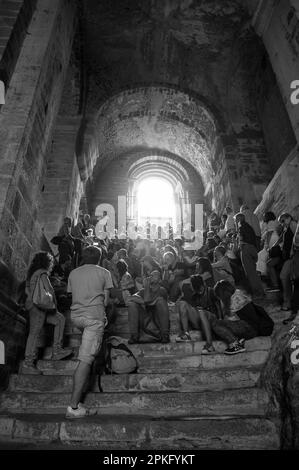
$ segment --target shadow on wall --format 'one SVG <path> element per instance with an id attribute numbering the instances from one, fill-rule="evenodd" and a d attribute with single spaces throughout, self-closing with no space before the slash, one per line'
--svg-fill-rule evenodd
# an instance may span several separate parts
<path id="1" fill-rule="evenodd" d="M 16 300 L 19 286 L 19 282 L 18 282 L 10 268 L 8 267 L 4 261 L 0 259 L 0 292 L 4 294 L 11 299 Z"/>

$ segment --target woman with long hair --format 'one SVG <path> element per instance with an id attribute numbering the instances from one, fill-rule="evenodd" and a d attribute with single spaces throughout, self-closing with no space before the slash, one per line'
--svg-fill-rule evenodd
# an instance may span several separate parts
<path id="1" fill-rule="evenodd" d="M 25 354 L 25 359 L 23 363 L 22 370 L 22 374 L 41 374 L 42 372 L 36 367 L 35 362 L 38 354 L 38 342 L 39 336 L 45 323 L 54 324 L 54 338 L 52 360 L 60 360 L 72 354 L 72 349 L 62 349 L 63 335 L 65 324 L 65 319 L 63 315 L 57 311 L 57 305 L 54 290 L 50 282 L 49 277 L 54 265 L 54 258 L 50 253 L 42 251 L 35 254 L 28 270 L 26 281 L 26 292 L 27 296 L 25 306 L 29 313 L 29 334 L 26 345 Z M 38 282 L 42 284 L 44 291 L 52 296 L 52 303 L 47 310 L 42 308 L 33 303 L 35 290 L 38 286 Z"/>

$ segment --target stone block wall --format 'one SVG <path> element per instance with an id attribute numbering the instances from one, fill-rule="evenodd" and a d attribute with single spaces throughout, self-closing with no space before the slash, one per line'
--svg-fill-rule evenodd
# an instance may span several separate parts
<path id="1" fill-rule="evenodd" d="M 297 145 L 290 153 L 284 162 L 278 170 L 264 193 L 261 201 L 255 212 L 260 218 L 265 211 L 273 211 L 276 216 L 284 212 L 294 214 L 294 209 L 298 210 L 299 202 L 299 148 Z"/>
<path id="2" fill-rule="evenodd" d="M 18 305 L 14 301 L 7 297 L 4 293 L 0 292 L 0 340 L 5 344 L 5 365 L 0 366 L 0 390 L 6 387 L 8 379 L 10 373 L 17 372 L 19 363 L 23 358 L 26 344 L 27 322 L 25 318 L 19 313 L 20 310 Z"/>
<path id="3" fill-rule="evenodd" d="M 33 13 L 36 6 L 37 0 L 2 0 L 0 3 L 0 78 L 5 84 L 7 89 L 24 40 L 26 36 L 28 27 L 32 18 Z"/>
<path id="4" fill-rule="evenodd" d="M 282 96 L 274 73 L 267 54 L 265 53 L 261 63 L 260 70 L 256 77 L 257 103 L 258 114 L 261 122 L 266 146 L 269 157 L 269 162 L 273 174 L 276 172 L 287 156 L 296 144 L 296 137 Z M 299 80 L 299 71 L 298 78 Z"/>
<path id="5" fill-rule="evenodd" d="M 39 215 L 39 221 L 46 235 L 49 240 L 56 235 L 66 216 L 76 219 L 78 215 L 80 200 L 83 192 L 83 188 L 75 155 L 75 150 L 76 138 L 80 121 L 80 117 L 76 117 L 60 116 L 56 122 L 52 138 L 52 143 L 48 153 L 46 173 L 44 181 L 44 190 Z"/>
<path id="6" fill-rule="evenodd" d="M 267 51 L 277 80 L 278 86 L 298 143 L 299 141 L 299 105 L 294 105 L 291 101 L 290 97 L 293 90 L 290 87 L 292 81 L 299 79 L 298 61 L 299 59 L 299 6 L 297 0 L 282 0 L 278 1 L 268 0 L 262 0 L 253 19 L 253 25 L 258 35 L 260 35 Z"/>
<path id="7" fill-rule="evenodd" d="M 20 280 L 24 278 L 31 254 L 40 248 L 44 236 L 37 218 L 44 186 L 44 177 L 46 166 L 46 151 L 49 146 L 54 121 L 57 115 L 71 51 L 75 24 L 75 5 L 65 0 L 39 0 L 25 40 L 12 77 L 5 104 L 0 115 L 0 220 L 0 256 L 11 265 Z"/>

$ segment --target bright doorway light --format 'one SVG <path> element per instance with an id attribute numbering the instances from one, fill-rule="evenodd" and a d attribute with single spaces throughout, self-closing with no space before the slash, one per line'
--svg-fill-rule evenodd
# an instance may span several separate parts
<path id="1" fill-rule="evenodd" d="M 174 191 L 172 186 L 166 179 L 160 178 L 149 177 L 140 181 L 137 191 L 138 222 L 138 223 L 142 225 L 147 221 L 149 221 L 153 224 L 164 226 L 167 222 L 171 222 L 172 227 L 175 222 L 175 208 Z"/>

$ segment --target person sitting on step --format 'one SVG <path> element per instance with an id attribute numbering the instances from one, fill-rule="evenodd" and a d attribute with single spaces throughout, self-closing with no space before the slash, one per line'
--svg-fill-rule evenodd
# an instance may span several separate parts
<path id="1" fill-rule="evenodd" d="M 180 283 L 186 278 L 185 273 L 185 264 L 179 260 L 178 256 L 169 251 L 163 255 L 163 284 L 168 291 L 169 295 L 169 299 L 171 304 L 175 302 L 178 298 L 180 294 Z"/>
<path id="2" fill-rule="evenodd" d="M 189 331 L 189 325 L 196 330 L 202 330 L 205 336 L 206 342 L 201 354 L 208 354 L 215 351 L 212 341 L 212 334 L 210 325 L 210 321 L 212 317 L 218 318 L 221 317 L 221 312 L 220 303 L 214 293 L 213 288 L 207 287 L 203 279 L 199 274 L 191 275 L 190 282 L 183 282 L 182 287 L 183 296 L 177 303 L 177 310 L 179 314 L 181 334 L 176 338 L 176 342 L 180 342 L 191 341 L 191 337 Z"/>
<path id="3" fill-rule="evenodd" d="M 57 311 L 57 304 L 54 290 L 50 282 L 49 277 L 54 265 L 54 258 L 49 252 L 39 252 L 35 254 L 28 270 L 26 281 L 26 297 L 25 307 L 29 314 L 29 335 L 27 339 L 25 353 L 25 359 L 22 366 L 21 372 L 24 374 L 43 374 L 36 366 L 35 363 L 38 353 L 38 342 L 40 334 L 45 323 L 54 325 L 54 338 L 52 360 L 58 360 L 63 359 L 69 356 L 73 353 L 73 349 L 64 349 L 62 348 L 65 319 L 64 315 Z M 34 294 L 38 286 L 37 283 L 41 283 L 44 290 L 52 296 L 53 304 L 51 310 L 45 310 L 39 307 L 33 302 L 34 298 Z"/>
<path id="4" fill-rule="evenodd" d="M 160 339 L 161 343 L 169 343 L 169 311 L 167 301 L 167 292 L 165 288 L 160 286 L 161 280 L 161 274 L 157 269 L 151 272 L 150 276 L 144 279 L 144 288 L 139 291 L 128 299 L 128 314 L 130 333 L 129 345 L 130 344 L 138 343 L 143 332 L 147 333 L 146 324 L 149 324 L 152 319 L 157 327 L 160 334 Z"/>
<path id="5" fill-rule="evenodd" d="M 107 321 L 105 308 L 108 306 L 110 289 L 114 287 L 111 276 L 109 271 L 99 266 L 102 253 L 100 248 L 95 246 L 89 246 L 83 250 L 82 257 L 82 265 L 71 272 L 68 281 L 68 292 L 72 294 L 71 319 L 74 326 L 82 331 L 82 341 L 79 349 L 78 358 L 79 362 L 73 377 L 73 389 L 70 404 L 67 408 L 66 415 L 67 418 L 82 418 L 92 414 L 96 414 L 96 410 L 88 409 L 80 403 L 83 393 L 86 389 L 92 365 L 96 355 L 100 349 L 104 331 Z"/>
<path id="6" fill-rule="evenodd" d="M 224 280 L 228 280 L 233 285 L 235 285 L 235 281 L 233 276 L 233 272 L 227 256 L 226 255 L 226 249 L 220 245 L 215 248 L 214 253 L 214 263 L 212 263 L 213 272 L 215 281 Z"/>
<path id="7" fill-rule="evenodd" d="M 214 290 L 216 296 L 220 299 L 224 315 L 224 319 L 212 319 L 211 323 L 211 327 L 216 336 L 228 344 L 228 348 L 225 350 L 225 354 L 233 355 L 245 351 L 244 343 L 246 339 L 252 339 L 258 335 L 260 320 L 253 303 L 251 297 L 241 290 L 236 288 L 227 280 L 221 280 L 215 285 Z"/>
<path id="8" fill-rule="evenodd" d="M 208 287 L 212 287 L 215 285 L 214 274 L 212 266 L 208 257 L 200 257 L 197 262 L 196 273 L 201 275 L 201 276 L 204 281 L 206 286 Z"/>

